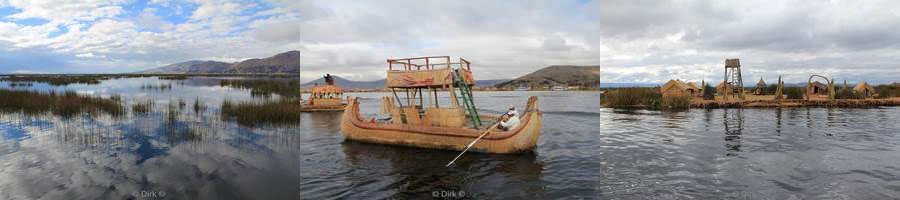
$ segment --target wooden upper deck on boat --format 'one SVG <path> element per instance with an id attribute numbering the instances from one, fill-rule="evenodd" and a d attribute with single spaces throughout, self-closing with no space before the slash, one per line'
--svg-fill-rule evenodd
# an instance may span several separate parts
<path id="1" fill-rule="evenodd" d="M 396 59 L 388 59 L 387 84 L 387 88 L 431 88 L 444 87 L 454 84 L 452 77 L 454 70 L 459 70 L 462 79 L 468 85 L 474 85 L 475 83 L 471 70 L 470 63 L 464 59 L 459 58 L 458 62 L 452 62 L 449 56 L 431 56 L 429 57 L 423 57 Z"/>

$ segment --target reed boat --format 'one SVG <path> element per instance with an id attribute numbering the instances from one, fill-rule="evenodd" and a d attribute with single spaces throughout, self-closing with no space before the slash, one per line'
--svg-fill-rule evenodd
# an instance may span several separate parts
<path id="1" fill-rule="evenodd" d="M 343 101 L 343 89 L 335 84 L 330 74 L 325 76 L 326 85 L 317 85 L 312 88 L 309 100 L 304 101 L 301 94 L 300 105 L 300 112 L 340 112 L 344 110 L 347 104 L 347 103 Z"/>
<path id="2" fill-rule="evenodd" d="M 498 117 L 491 115 L 479 115 L 474 105 L 471 89 L 474 85 L 469 62 L 461 58 L 456 62 L 450 62 L 449 56 L 437 56 L 415 58 L 389 59 L 387 86 L 391 89 L 393 96 L 382 97 L 381 114 L 390 114 L 389 120 L 364 119 L 360 114 L 360 103 L 356 97 L 348 97 L 348 104 L 341 121 L 341 130 L 347 140 L 375 143 L 437 149 L 462 150 L 484 133 L 488 132 L 483 138 L 473 144 L 471 151 L 491 153 L 515 153 L 531 151 L 535 148 L 540 135 L 542 114 L 537 107 L 537 96 L 529 97 L 523 113 L 519 115 L 522 123 L 504 130 L 493 128 Z M 450 105 L 441 106 L 438 96 L 439 91 L 450 94 Z M 392 65 L 403 65 L 403 69 L 394 69 Z M 426 93 L 430 101 L 425 101 Z"/>

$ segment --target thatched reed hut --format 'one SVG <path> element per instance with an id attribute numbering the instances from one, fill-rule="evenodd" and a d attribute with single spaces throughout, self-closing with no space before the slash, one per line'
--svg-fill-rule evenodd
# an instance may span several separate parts
<path id="1" fill-rule="evenodd" d="M 670 80 L 663 85 L 660 90 L 664 97 L 675 96 L 697 96 L 702 94 L 701 89 L 693 83 L 686 83 L 682 81 L 678 80 Z"/>
<path id="2" fill-rule="evenodd" d="M 722 82 L 716 86 L 716 93 L 720 95 L 726 95 L 724 94 L 729 93 L 733 92 L 734 86 L 730 84 L 726 84 L 725 82 Z"/>
<path id="3" fill-rule="evenodd" d="M 766 86 L 766 84 L 762 77 L 761 77 L 759 81 L 756 86 L 756 90 L 755 88 L 754 93 L 756 95 L 762 95 L 763 91 Z"/>
<path id="4" fill-rule="evenodd" d="M 811 92 L 811 94 L 818 95 L 829 95 L 828 86 L 828 85 L 822 83 L 817 81 L 813 82 L 807 86 L 807 91 Z"/>
<path id="5" fill-rule="evenodd" d="M 863 81 L 859 83 L 853 88 L 853 91 L 859 94 L 861 94 L 865 97 L 869 97 L 873 95 L 874 95 L 875 91 L 874 87 L 864 81 Z"/>

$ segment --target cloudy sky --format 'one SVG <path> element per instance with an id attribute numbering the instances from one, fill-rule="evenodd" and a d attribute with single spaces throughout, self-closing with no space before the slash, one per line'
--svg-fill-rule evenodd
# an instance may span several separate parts
<path id="1" fill-rule="evenodd" d="M 900 80 L 900 1 L 659 1 L 653 0 L 599 1 L 375 1 L 231 0 L 89 0 L 80 2 L 68 0 L 0 0 L 0 73 L 33 72 L 69 73 L 128 72 L 194 59 L 230 61 L 269 56 L 289 50 L 301 50 L 303 78 L 309 79 L 330 73 L 358 80 L 376 80 L 384 77 L 385 59 L 429 55 L 447 55 L 471 60 L 478 79 L 514 78 L 552 64 L 589 65 L 603 66 L 603 78 L 609 82 L 661 82 L 673 78 L 692 80 L 718 80 L 722 78 L 724 58 L 742 58 L 745 81 L 755 82 L 761 76 L 772 82 L 781 74 L 790 82 L 800 82 L 815 73 L 853 82 L 864 80 L 879 83 Z"/>

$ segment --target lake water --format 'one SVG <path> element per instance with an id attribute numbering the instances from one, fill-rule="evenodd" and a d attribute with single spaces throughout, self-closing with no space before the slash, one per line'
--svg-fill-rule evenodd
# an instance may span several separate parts
<path id="1" fill-rule="evenodd" d="M 467 153 L 451 167 L 444 167 L 458 152 L 361 143 L 346 141 L 340 131 L 340 113 L 300 113 L 300 123 L 250 128 L 222 119 L 218 113 L 222 100 L 260 101 L 248 91 L 219 86 L 218 77 L 173 81 L 144 78 L 107 80 L 98 85 L 78 84 L 60 87 L 37 84 L 26 89 L 41 90 L 73 90 L 86 95 L 107 96 L 120 93 L 127 104 L 148 99 L 156 102 L 156 108 L 149 114 L 129 113 L 123 118 L 84 115 L 66 118 L 49 114 L 33 116 L 20 113 L 0 113 L 0 199 L 118 199 L 133 197 L 140 199 L 358 199 L 383 198 L 414 199 L 438 197 L 555 199 L 567 197 L 595 199 L 887 199 L 900 196 L 900 139 L 898 135 L 900 108 L 849 109 L 805 108 L 777 109 L 697 109 L 680 112 L 611 109 L 599 107 L 600 94 L 595 92 L 475 92 L 480 113 L 500 113 L 511 105 L 523 108 L 528 96 L 539 96 L 538 105 L 544 116 L 541 139 L 533 153 L 506 155 Z M 362 114 L 367 117 L 376 117 L 382 93 L 356 93 L 361 98 Z M 177 109 L 174 120 L 165 106 L 180 99 L 191 102 L 199 98 L 208 108 L 198 112 L 188 109 Z M 171 90 L 141 89 L 145 85 L 172 84 Z M 443 98 L 439 103 L 446 106 L 449 99 Z"/>
<path id="2" fill-rule="evenodd" d="M 670 112 L 600 108 L 598 104 L 599 93 L 583 92 L 477 92 L 476 103 L 486 112 L 498 113 L 511 104 L 523 107 L 527 96 L 539 96 L 538 106 L 544 114 L 542 134 L 534 153 L 517 155 L 499 155 L 467 153 L 453 167 L 444 167 L 458 152 L 361 143 L 344 140 L 339 128 L 340 113 L 307 113 L 301 123 L 300 140 L 301 163 L 300 194 L 311 199 L 334 198 L 397 198 L 401 199 L 443 197 L 557 199 L 567 197 L 595 199 L 722 199 L 887 199 L 900 196 L 900 140 L 898 135 L 900 108 L 852 109 L 801 108 L 783 109 L 696 109 L 683 112 Z M 360 94 L 363 115 L 374 116 L 378 109 L 380 94 Z"/>
<path id="3" fill-rule="evenodd" d="M 50 114 L 30 115 L 14 112 L 0 113 L 0 199 L 286 199 L 296 199 L 299 194 L 298 130 L 295 125 L 274 125 L 249 128 L 221 118 L 218 112 L 223 100 L 242 101 L 260 101 L 265 98 L 254 97 L 249 91 L 219 86 L 222 79 L 241 79 L 241 77 L 197 77 L 186 80 L 160 80 L 153 77 L 107 80 L 95 85 L 76 84 L 56 87 L 45 84 L 14 88 L 43 91 L 75 91 L 79 94 L 101 96 L 121 95 L 128 106 L 128 115 L 121 117 L 80 115 L 68 118 Z M 131 113 L 131 104 L 150 100 L 155 104 L 152 112 L 145 114 Z M 207 108 L 195 112 L 190 106 L 197 99 Z M 177 106 L 179 100 L 185 101 L 188 106 L 169 111 L 169 105 Z M 170 85 L 172 89 L 159 89 L 160 85 Z M 9 83 L 0 82 L 0 87 L 9 88 Z M 275 94 L 267 98 L 280 98 Z"/>

